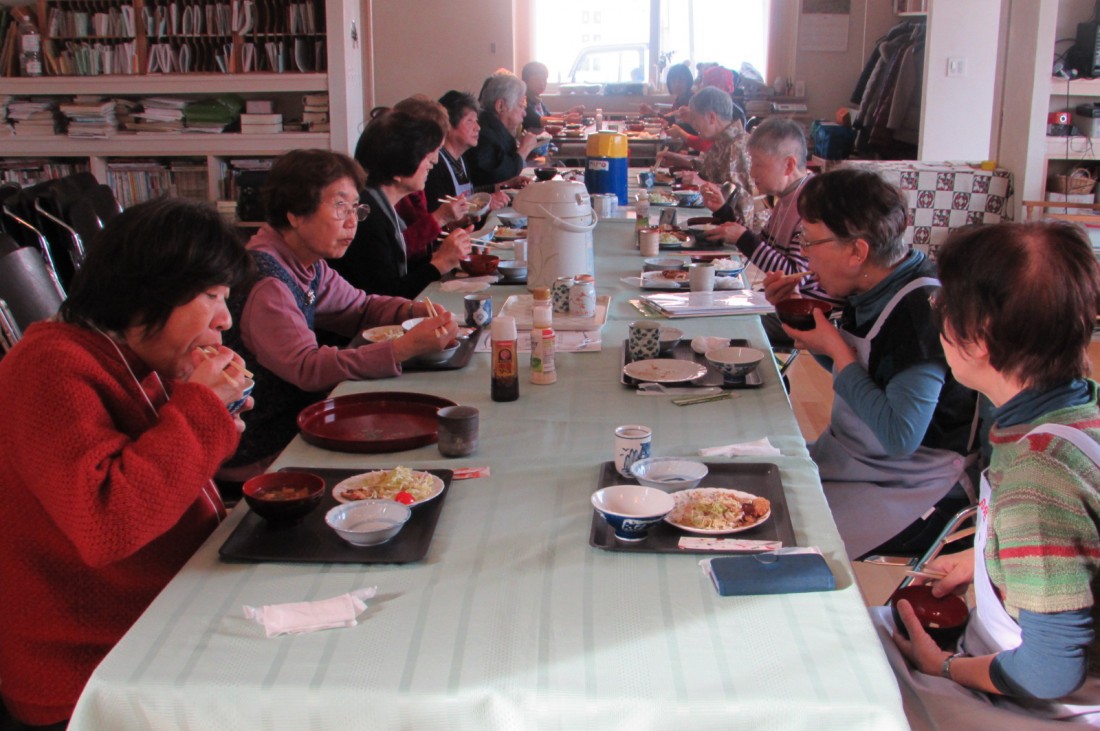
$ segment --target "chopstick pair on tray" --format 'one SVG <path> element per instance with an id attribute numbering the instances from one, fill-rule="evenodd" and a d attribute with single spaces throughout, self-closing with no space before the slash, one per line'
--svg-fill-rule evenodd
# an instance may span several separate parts
<path id="1" fill-rule="evenodd" d="M 227 367 L 231 366 L 235 368 L 239 374 L 247 378 L 253 378 L 253 373 L 233 359 Z M 206 360 L 210 360 L 212 355 L 218 353 L 215 346 L 198 347 L 200 352 Z M 222 374 L 224 379 L 233 386 L 237 383 L 223 369 Z"/>

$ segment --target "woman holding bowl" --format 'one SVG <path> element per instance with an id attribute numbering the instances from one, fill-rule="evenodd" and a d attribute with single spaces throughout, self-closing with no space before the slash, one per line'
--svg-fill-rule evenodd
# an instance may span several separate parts
<path id="1" fill-rule="evenodd" d="M 355 157 L 367 172 L 366 197 L 370 212 L 358 229 L 345 253 L 331 260 L 332 267 L 354 286 L 368 292 L 414 298 L 428 285 L 458 267 L 460 260 L 470 253 L 469 232 L 463 229 L 453 230 L 428 257 L 417 260 L 411 257 L 404 234 L 406 226 L 395 208 L 407 196 L 422 193 L 429 172 L 436 163 L 445 132 L 437 120 L 401 111 L 390 111 L 371 120 L 356 145 Z"/>
<path id="2" fill-rule="evenodd" d="M 526 87 L 523 81 L 507 70 L 499 70 L 487 79 L 483 86 L 479 101 L 482 108 L 479 117 L 480 133 L 476 146 L 466 151 L 464 156 L 473 186 L 498 185 L 502 187 L 522 187 L 529 181 L 521 175 L 525 160 L 537 144 L 537 136 L 529 131 L 523 131 L 518 142 L 516 136 L 526 113 Z"/>
<path id="3" fill-rule="evenodd" d="M 939 254 L 940 289 L 933 304 L 947 360 L 959 381 L 981 392 L 992 403 L 989 465 L 982 478 L 974 549 L 937 558 L 926 567 L 945 576 L 931 582 L 935 597 L 973 587 L 976 604 L 956 653 L 940 649 L 922 628 L 907 601 L 899 602 L 899 612 L 911 639 L 894 635 L 895 644 L 917 673 L 886 645 L 899 680 L 915 693 L 905 695 L 914 727 L 1024 729 L 1049 728 L 1038 719 L 1053 719 L 1100 726 L 1100 638 L 1096 599 L 1100 581 L 1100 416 L 1096 382 L 1089 380 L 1089 347 L 1100 302 L 1100 271 L 1087 238 L 1075 227 L 1060 222 L 981 226 L 953 233 Z"/>
<path id="4" fill-rule="evenodd" d="M 457 328 L 449 312 L 434 312 L 426 302 L 415 302 L 405 298 L 368 294 L 354 287 L 331 268 L 325 259 L 339 259 L 349 248 L 360 221 L 368 215 L 367 206 L 359 201 L 365 178 L 361 167 L 347 156 L 324 150 L 295 150 L 280 157 L 270 171 L 264 194 L 267 222 L 247 245 L 260 273 L 248 289 L 232 299 L 241 314 L 228 339 L 254 364 L 256 409 L 248 417 L 249 428 L 236 453 L 218 476 L 238 482 L 261 472 L 297 433 L 296 416 L 302 408 L 319 400 L 340 381 L 400 376 L 403 362 L 422 354 L 438 351 L 455 339 Z M 398 323 L 414 317 L 428 318 L 398 339 L 343 349 L 319 345 L 315 329 L 322 329 L 350 339 L 367 327 Z"/>
<path id="5" fill-rule="evenodd" d="M 242 359 L 220 342 L 231 321 L 225 298 L 247 272 L 249 258 L 234 232 L 211 206 L 162 198 L 131 207 L 110 222 L 92 243 L 56 319 L 31 325 L 22 340 L 0 362 L 0 399 L 6 415 L 0 422 L 0 521 L 0 613 L 0 694 L 13 717 L 33 726 L 65 725 L 91 672 L 224 517 L 224 506 L 211 479 L 221 462 L 233 453 L 244 425 L 226 406 L 241 399 L 246 381 Z"/>
<path id="6" fill-rule="evenodd" d="M 834 402 L 829 425 L 811 448 L 832 513 L 852 559 L 874 551 L 921 551 L 934 540 L 947 520 L 966 504 L 969 481 L 965 473 L 976 400 L 973 392 L 958 383 L 950 372 L 930 311 L 929 296 L 938 286 L 933 263 L 903 242 L 908 206 L 902 193 L 873 172 L 857 169 L 841 169 L 808 179 L 797 202 L 802 225 L 801 247 L 809 268 L 827 294 L 843 300 L 839 329 L 819 310 L 814 310 L 814 328 L 805 331 L 782 326 L 797 347 L 810 350 L 833 375 Z M 805 274 L 785 275 L 773 271 L 764 278 L 767 299 L 774 304 L 791 296 Z"/>

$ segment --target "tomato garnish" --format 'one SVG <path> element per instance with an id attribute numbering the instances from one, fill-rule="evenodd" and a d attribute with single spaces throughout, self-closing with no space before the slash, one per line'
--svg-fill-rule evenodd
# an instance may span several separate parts
<path id="1" fill-rule="evenodd" d="M 402 504 L 409 505 L 415 502 L 415 498 L 409 493 L 405 491 L 401 491 L 394 496 L 394 499 Z"/>

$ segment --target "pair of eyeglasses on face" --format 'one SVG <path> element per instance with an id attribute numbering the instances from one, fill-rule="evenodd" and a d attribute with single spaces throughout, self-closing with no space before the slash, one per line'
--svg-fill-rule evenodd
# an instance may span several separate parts
<path id="1" fill-rule="evenodd" d="M 338 201 L 330 204 L 334 212 L 333 218 L 336 220 L 345 220 L 353 215 L 357 221 L 362 222 L 366 220 L 371 210 L 369 205 L 365 204 L 352 204 L 346 201 Z"/>
<path id="2" fill-rule="evenodd" d="M 838 237 L 832 236 L 816 239 L 809 239 L 804 229 L 800 229 L 801 239 L 801 247 L 803 250 L 826 243 L 839 241 Z"/>

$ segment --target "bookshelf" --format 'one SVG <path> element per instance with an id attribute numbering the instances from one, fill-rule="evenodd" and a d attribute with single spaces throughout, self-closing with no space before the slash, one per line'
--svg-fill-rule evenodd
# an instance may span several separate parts
<path id="1" fill-rule="evenodd" d="M 353 150 L 363 118 L 362 52 L 359 46 L 360 4 L 353 0 L 292 2 L 272 0 L 210 2 L 205 0 L 178 3 L 177 14 L 202 12 L 205 17 L 216 6 L 231 17 L 252 6 L 252 25 L 240 24 L 228 34 L 149 33 L 141 19 L 150 12 L 167 11 L 177 4 L 136 0 L 129 2 L 67 0 L 37 0 L 36 11 L 45 48 L 51 42 L 54 55 L 62 45 L 94 41 L 106 46 L 133 43 L 132 73 L 80 75 L 59 73 L 59 64 L 49 61 L 45 77 L 0 77 L 3 93 L 15 97 L 55 97 L 60 101 L 79 95 L 134 99 L 155 95 L 195 99 L 232 93 L 246 99 L 271 99 L 287 120 L 301 115 L 304 95 L 328 94 L 330 129 L 323 132 L 286 131 L 268 134 L 169 132 L 118 133 L 106 138 L 82 138 L 63 135 L 7 137 L 0 162 L 46 158 L 42 179 L 52 176 L 50 166 L 76 165 L 90 170 L 100 180 L 107 183 L 113 163 L 152 159 L 188 172 L 179 182 L 194 196 L 197 169 L 205 168 L 206 198 L 219 201 L 231 187 L 223 178 L 232 159 L 273 157 L 301 147 L 319 147 L 348 153 Z M 134 36 L 72 37 L 72 18 L 53 24 L 53 29 L 64 28 L 64 35 L 49 35 L 50 12 L 119 11 L 125 6 L 134 9 Z M 149 59 L 159 45 L 175 49 L 217 41 L 224 50 L 224 71 L 159 72 L 159 65 L 150 73 Z M 269 70 L 272 54 L 262 50 L 268 42 L 282 42 L 282 72 Z M 317 32 L 307 34 L 301 26 L 305 6 L 311 6 Z M 261 49 L 248 63 L 244 57 L 250 44 Z M 296 47 L 302 50 L 302 72 L 291 50 Z M 172 21 L 167 21 L 166 30 L 173 30 Z"/>

